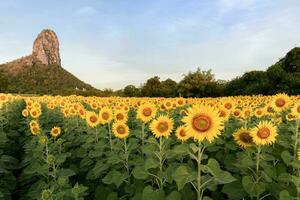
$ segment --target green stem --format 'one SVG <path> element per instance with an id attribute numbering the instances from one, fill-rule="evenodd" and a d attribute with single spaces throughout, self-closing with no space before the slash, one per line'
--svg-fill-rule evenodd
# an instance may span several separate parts
<path id="1" fill-rule="evenodd" d="M 163 149 L 164 151 L 163 146 L 163 137 L 160 137 L 159 144 L 159 160 L 160 164 L 159 167 L 161 176 L 163 173 L 163 164 L 164 154 Z M 163 178 L 160 178 L 160 188 L 163 189 Z"/>
<path id="2" fill-rule="evenodd" d="M 144 131 L 145 127 L 145 123 L 142 123 L 142 130 L 141 135 L 142 145 L 142 149 L 143 151 L 144 143 L 144 133 L 145 129 Z"/>
<path id="3" fill-rule="evenodd" d="M 48 163 L 49 152 L 48 145 L 48 137 L 45 145 L 46 161 Z M 47 179 L 49 184 L 49 167 L 48 169 L 48 174 Z"/>
<path id="4" fill-rule="evenodd" d="M 294 156 L 296 160 L 297 158 L 297 151 L 298 139 L 298 135 L 299 123 L 299 119 L 296 120 L 295 134 L 295 138 L 294 151 Z"/>
<path id="5" fill-rule="evenodd" d="M 130 184 L 130 178 L 129 163 L 129 158 L 127 146 L 126 137 L 124 139 L 124 146 L 125 160 L 125 167 L 127 171 L 128 177 L 128 184 Z"/>
<path id="6" fill-rule="evenodd" d="M 201 166 L 202 156 L 204 151 L 204 147 L 201 146 L 201 142 L 199 140 L 198 145 L 198 149 L 197 166 L 198 170 L 197 185 L 197 198 L 198 200 L 202 200 L 202 198 L 203 192 L 201 186 Z"/>
<path id="7" fill-rule="evenodd" d="M 110 147 L 111 153 L 112 151 L 112 145 L 113 147 L 112 142 L 112 135 L 110 125 L 110 123 L 108 123 L 109 139 Z"/>
<path id="8" fill-rule="evenodd" d="M 260 160 L 261 146 L 259 146 L 261 145 L 257 146 L 256 163 L 256 184 L 259 183 L 259 174 Z M 257 195 L 257 199 L 260 199 L 259 196 L 260 195 Z"/>
<path id="9" fill-rule="evenodd" d="M 98 143 L 98 135 L 97 126 L 95 129 L 95 133 L 96 143 Z"/>

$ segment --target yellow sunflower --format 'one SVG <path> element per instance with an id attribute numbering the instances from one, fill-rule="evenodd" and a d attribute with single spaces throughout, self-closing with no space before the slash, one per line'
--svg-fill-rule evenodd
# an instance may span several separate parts
<path id="1" fill-rule="evenodd" d="M 238 145 L 239 145 L 244 148 L 246 148 L 252 146 L 254 144 L 253 141 L 253 140 L 250 134 L 250 130 L 243 128 L 241 128 L 237 130 L 233 135 L 234 138 Z"/>
<path id="2" fill-rule="evenodd" d="M 274 143 L 276 140 L 277 134 L 277 130 L 276 128 L 271 122 L 267 121 L 261 121 L 256 127 L 251 130 L 251 135 L 253 139 L 253 142 L 257 145 L 268 145 Z"/>
<path id="3" fill-rule="evenodd" d="M 34 127 L 30 127 L 31 132 L 33 135 L 37 135 L 40 134 L 40 127 L 38 126 L 32 126 Z"/>
<path id="4" fill-rule="evenodd" d="M 90 111 L 86 113 L 86 121 L 89 126 L 94 128 L 95 127 L 99 124 L 99 116 L 94 112 Z"/>
<path id="5" fill-rule="evenodd" d="M 300 159 L 300 149 L 298 149 L 297 153 L 297 157 L 299 161 Z"/>
<path id="6" fill-rule="evenodd" d="M 31 120 L 29 124 L 30 128 L 33 127 L 39 127 L 39 123 L 35 120 Z"/>
<path id="7" fill-rule="evenodd" d="M 172 131 L 174 122 L 173 121 L 172 119 L 166 116 L 162 115 L 156 119 L 152 121 L 149 127 L 150 129 L 153 133 L 156 138 L 165 137 L 169 137 Z"/>
<path id="8" fill-rule="evenodd" d="M 223 99 L 223 108 L 224 108 L 229 111 L 233 110 L 234 108 L 235 110 L 235 101 L 233 99 L 229 98 L 225 99 Z"/>
<path id="9" fill-rule="evenodd" d="M 100 111 L 99 115 L 100 119 L 100 123 L 102 124 L 106 124 L 111 122 L 113 118 L 113 113 L 111 109 L 106 107 L 103 107 Z"/>
<path id="10" fill-rule="evenodd" d="M 292 113 L 296 118 L 300 119 L 300 103 L 296 103 L 293 107 L 291 111 Z"/>
<path id="11" fill-rule="evenodd" d="M 290 106 L 291 102 L 290 97 L 286 94 L 278 94 L 274 96 L 272 101 L 271 104 L 273 109 L 277 112 L 281 112 Z"/>
<path id="12" fill-rule="evenodd" d="M 176 130 L 176 135 L 177 139 L 181 141 L 182 142 L 183 142 L 190 138 L 190 136 L 186 130 L 184 126 L 179 126 Z"/>
<path id="13" fill-rule="evenodd" d="M 155 105 L 149 103 L 145 103 L 140 106 L 139 107 L 137 111 L 137 119 L 139 119 L 145 123 L 150 121 L 151 119 L 155 117 L 157 111 L 157 107 L 156 109 Z"/>
<path id="14" fill-rule="evenodd" d="M 126 122 L 127 120 L 127 113 L 125 111 L 121 110 L 116 110 L 114 113 L 114 119 L 115 121 L 119 121 Z"/>
<path id="15" fill-rule="evenodd" d="M 28 117 L 29 115 L 29 113 L 27 109 L 24 109 L 22 112 L 22 116 L 24 117 Z"/>
<path id="16" fill-rule="evenodd" d="M 38 118 L 41 114 L 41 110 L 39 109 L 31 109 L 30 112 L 31 117 L 34 118 Z"/>
<path id="17" fill-rule="evenodd" d="M 118 138 L 122 139 L 128 137 L 129 133 L 129 128 L 124 122 L 118 121 L 113 123 L 112 130 L 115 136 Z"/>
<path id="18" fill-rule="evenodd" d="M 54 137 L 58 137 L 61 133 L 61 128 L 59 127 L 53 127 L 51 130 L 51 135 Z"/>
<path id="19" fill-rule="evenodd" d="M 288 113 L 285 117 L 287 121 L 292 121 L 296 119 L 296 118 L 292 113 Z"/>
<path id="20" fill-rule="evenodd" d="M 192 135 L 194 139 L 199 141 L 203 141 L 206 139 L 210 142 L 212 142 L 220 133 L 224 126 L 223 120 L 220 116 L 220 114 L 216 108 L 207 105 L 201 104 L 199 105 L 195 105 L 187 109 L 187 116 L 183 117 L 182 121 L 185 123 L 187 132 L 188 132 Z"/>

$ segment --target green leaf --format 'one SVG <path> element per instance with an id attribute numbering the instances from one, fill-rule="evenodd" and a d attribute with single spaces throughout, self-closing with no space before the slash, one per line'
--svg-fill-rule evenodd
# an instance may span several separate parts
<path id="1" fill-rule="evenodd" d="M 289 200 L 293 199 L 290 195 L 288 191 L 286 190 L 282 190 L 279 195 L 279 200 Z"/>
<path id="2" fill-rule="evenodd" d="M 163 190 L 153 190 L 151 186 L 148 186 L 144 188 L 142 195 L 142 200 L 164 200 L 165 195 Z"/>
<path id="3" fill-rule="evenodd" d="M 195 143 L 192 143 L 188 146 L 192 149 L 193 153 L 194 153 L 198 152 L 199 148 Z"/>
<path id="4" fill-rule="evenodd" d="M 171 192 L 166 198 L 166 200 L 181 200 L 181 194 L 179 192 L 175 191 Z"/>
<path id="5" fill-rule="evenodd" d="M 292 161 L 293 162 L 294 161 L 294 157 L 290 154 L 291 153 L 287 151 L 283 151 L 281 154 L 281 157 L 286 165 L 290 165 Z"/>
<path id="6" fill-rule="evenodd" d="M 243 191 L 243 186 L 239 183 L 241 182 L 236 181 L 228 184 L 225 184 L 222 189 L 222 192 L 226 194 L 229 198 L 230 199 L 238 200 L 243 199 L 243 198 L 245 194 L 244 189 Z"/>
<path id="7" fill-rule="evenodd" d="M 108 184 L 114 184 L 118 187 L 122 184 L 124 180 L 128 177 L 126 173 L 123 173 L 123 174 L 118 171 L 114 170 L 113 170 L 109 172 L 102 180 L 103 183 Z"/>
<path id="8" fill-rule="evenodd" d="M 149 175 L 148 172 L 143 168 L 145 167 L 137 166 L 139 167 L 135 167 L 132 172 L 133 176 L 137 179 L 139 179 L 143 180 L 147 179 L 148 175 Z"/>
<path id="9" fill-rule="evenodd" d="M 263 183 L 256 183 L 254 182 L 252 177 L 250 176 L 244 176 L 242 180 L 242 183 L 245 190 L 251 197 L 255 196 L 256 197 L 263 193 L 265 191 L 266 187 L 267 186 Z"/>
<path id="10" fill-rule="evenodd" d="M 159 166 L 159 162 L 152 158 L 147 158 L 144 165 L 145 170 L 156 168 Z"/>
<path id="11" fill-rule="evenodd" d="M 209 173 L 213 175 L 216 181 L 220 184 L 224 184 L 232 182 L 236 180 L 229 172 L 221 170 L 219 164 L 217 160 L 213 159 L 209 159 L 209 160 L 206 166 L 205 167 Z"/>
<path id="12" fill-rule="evenodd" d="M 193 181 L 197 178 L 191 174 L 189 169 L 185 166 L 179 166 L 176 170 L 174 174 L 173 180 L 174 179 L 178 187 L 178 190 L 181 190 L 187 182 L 188 183 Z"/>
<path id="13" fill-rule="evenodd" d="M 184 143 L 184 144 L 177 145 L 173 148 L 172 152 L 175 154 L 180 156 L 181 154 L 181 156 L 189 154 L 188 153 L 189 148 L 188 144 Z"/>
<path id="14" fill-rule="evenodd" d="M 76 174 L 73 170 L 69 169 L 60 169 L 58 172 L 58 176 L 61 177 L 68 177 L 76 175 Z"/>

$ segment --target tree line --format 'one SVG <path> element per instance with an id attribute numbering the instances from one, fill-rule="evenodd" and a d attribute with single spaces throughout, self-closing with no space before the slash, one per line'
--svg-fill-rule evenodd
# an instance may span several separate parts
<path id="1" fill-rule="evenodd" d="M 138 97 L 215 97 L 226 96 L 249 95 L 270 95 L 282 92 L 292 95 L 300 94 L 300 48 L 296 47 L 287 53 L 287 55 L 276 63 L 268 68 L 264 71 L 250 71 L 229 81 L 217 80 L 211 70 L 202 70 L 198 68 L 194 71 L 184 75 L 182 79 L 178 82 L 171 79 L 161 80 L 159 76 L 155 76 L 148 79 L 139 87 L 132 85 L 128 85 L 121 90 L 113 91 L 112 89 L 108 89 L 89 92 L 78 93 L 78 95 L 111 96 Z M 7 81 L 7 77 L 0 72 L 0 92 L 11 92 L 7 90 L 9 82 Z M 70 95 L 70 91 L 60 94 L 61 95 Z"/>

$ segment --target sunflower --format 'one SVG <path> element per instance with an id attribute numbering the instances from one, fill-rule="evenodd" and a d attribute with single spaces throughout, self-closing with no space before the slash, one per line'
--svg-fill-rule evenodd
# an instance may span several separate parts
<path id="1" fill-rule="evenodd" d="M 150 129 L 153 133 L 156 138 L 165 137 L 169 137 L 173 128 L 173 125 L 174 123 L 172 119 L 166 116 L 162 115 L 156 119 L 152 121 L 149 127 Z"/>
<path id="2" fill-rule="evenodd" d="M 288 113 L 285 117 L 287 121 L 292 121 L 296 119 L 296 118 L 292 113 Z"/>
<path id="3" fill-rule="evenodd" d="M 144 104 L 140 106 L 139 107 L 137 111 L 137 119 L 139 119 L 145 123 L 150 121 L 151 119 L 155 117 L 157 111 L 157 107 L 156 109 L 155 105 L 149 103 L 145 103 L 147 104 Z"/>
<path id="4" fill-rule="evenodd" d="M 296 118 L 300 119 L 300 103 L 296 103 L 293 107 L 291 111 L 292 113 Z"/>
<path id="5" fill-rule="evenodd" d="M 229 119 L 230 115 L 229 111 L 228 110 L 223 108 L 219 108 L 219 117 L 223 119 L 225 121 Z"/>
<path id="6" fill-rule="evenodd" d="M 254 115 L 258 118 L 262 117 L 265 113 L 265 112 L 262 108 L 258 108 L 254 111 Z"/>
<path id="7" fill-rule="evenodd" d="M 35 120 L 31 120 L 29 124 L 30 128 L 35 127 L 39 127 L 39 123 Z"/>
<path id="8" fill-rule="evenodd" d="M 299 161 L 300 159 L 300 149 L 298 149 L 297 153 L 297 157 Z"/>
<path id="9" fill-rule="evenodd" d="M 267 121 L 261 121 L 256 127 L 251 130 L 251 135 L 253 139 L 253 142 L 257 145 L 266 145 L 274 143 L 276 139 L 277 135 L 277 130 L 276 128 L 271 122 Z"/>
<path id="10" fill-rule="evenodd" d="M 22 116 L 24 117 L 28 117 L 29 115 L 29 113 L 27 109 L 23 109 L 25 110 L 22 110 Z"/>
<path id="11" fill-rule="evenodd" d="M 41 114 L 41 110 L 39 109 L 32 109 L 31 111 L 30 109 L 30 114 L 32 118 L 38 118 Z"/>
<path id="12" fill-rule="evenodd" d="M 102 124 L 106 124 L 111 122 L 113 118 L 113 113 L 111 109 L 106 107 L 103 107 L 100 111 L 99 116 L 101 125 Z"/>
<path id="13" fill-rule="evenodd" d="M 176 130 L 176 135 L 177 139 L 178 139 L 182 142 L 183 142 L 190 138 L 190 136 L 186 130 L 187 129 L 183 126 L 179 126 Z"/>
<path id="14" fill-rule="evenodd" d="M 233 135 L 234 138 L 238 145 L 239 145 L 244 148 L 246 148 L 252 146 L 254 144 L 253 141 L 253 140 L 250 134 L 250 130 L 243 128 L 241 128 L 237 130 Z"/>
<path id="15" fill-rule="evenodd" d="M 53 127 L 51 130 L 51 135 L 54 137 L 58 137 L 61 133 L 61 128 L 59 127 Z"/>
<path id="16" fill-rule="evenodd" d="M 284 94 L 278 94 L 274 96 L 272 101 L 271 104 L 273 109 L 277 112 L 281 112 L 290 106 L 291 102 L 290 97 L 288 95 Z"/>
<path id="17" fill-rule="evenodd" d="M 115 121 L 119 121 L 126 122 L 127 120 L 127 113 L 125 111 L 121 110 L 116 110 L 114 113 L 114 119 Z"/>
<path id="18" fill-rule="evenodd" d="M 99 124 L 99 116 L 94 112 L 90 111 L 86 113 L 86 119 L 87 123 L 89 126 L 94 128 L 95 127 Z"/>
<path id="19" fill-rule="evenodd" d="M 114 135 L 118 138 L 122 139 L 128 137 L 129 133 L 129 128 L 124 122 L 118 121 L 116 122 L 114 122 L 112 128 Z"/>
<path id="20" fill-rule="evenodd" d="M 30 127 L 31 132 L 33 135 L 37 135 L 40 134 L 40 127 L 38 126 L 32 126 L 34 127 Z"/>
<path id="21" fill-rule="evenodd" d="M 183 117 L 182 121 L 185 123 L 187 132 L 188 132 L 192 135 L 194 139 L 199 141 L 203 141 L 206 139 L 210 142 L 212 142 L 220 133 L 224 126 L 223 124 L 223 120 L 220 116 L 220 114 L 216 108 L 207 105 L 202 104 L 198 105 L 195 105 L 187 109 L 187 116 Z"/>
<path id="22" fill-rule="evenodd" d="M 235 103 L 233 99 L 229 98 L 225 99 L 224 98 L 223 104 L 223 108 L 229 111 L 233 110 L 235 107 Z"/>

